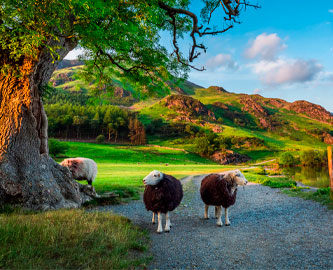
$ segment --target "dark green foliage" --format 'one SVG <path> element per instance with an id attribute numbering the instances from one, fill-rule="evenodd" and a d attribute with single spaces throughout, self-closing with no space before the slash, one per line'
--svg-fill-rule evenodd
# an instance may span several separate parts
<path id="1" fill-rule="evenodd" d="M 202 156 L 207 157 L 208 157 L 214 153 L 216 151 L 220 149 L 220 145 L 219 138 L 215 133 L 209 133 L 199 137 L 195 138 L 194 142 L 195 152 Z"/>
<path id="2" fill-rule="evenodd" d="M 48 93 L 48 94 L 43 96 L 43 103 L 46 104 L 61 104 L 82 105 L 87 105 L 89 98 L 87 94 L 87 90 L 83 89 L 79 91 L 71 91 L 73 92 L 66 91 L 62 89 L 56 89 L 52 87 L 47 88 L 51 89 Z"/>
<path id="3" fill-rule="evenodd" d="M 141 145 L 146 144 L 146 137 L 145 130 L 143 124 L 139 121 L 137 117 L 135 116 L 136 117 L 131 117 L 129 120 L 129 126 L 128 124 L 129 131 L 129 135 L 128 135 L 130 140 L 133 145 Z"/>
<path id="4" fill-rule="evenodd" d="M 96 142 L 99 143 L 103 143 L 105 140 L 105 136 L 101 134 L 96 137 Z"/>
<path id="5" fill-rule="evenodd" d="M 262 147 L 265 146 L 265 141 L 256 137 L 238 137 L 235 136 L 231 137 L 231 143 L 234 147 L 239 148 L 246 148 L 246 149 Z"/>
<path id="6" fill-rule="evenodd" d="M 151 121 L 151 123 L 146 126 L 146 131 L 147 133 L 152 135 L 157 134 L 159 134 L 161 131 L 161 129 L 163 125 L 163 120 L 160 118 L 156 118 Z"/>
<path id="7" fill-rule="evenodd" d="M 60 154 L 64 155 L 69 148 L 68 144 L 64 142 L 58 141 L 60 140 L 52 139 L 52 138 L 48 140 L 49 146 L 49 154 L 54 157 L 59 156 Z"/>
<path id="8" fill-rule="evenodd" d="M 66 105 L 54 104 L 51 105 L 45 105 L 45 110 L 48 116 L 49 124 L 49 132 L 51 136 L 66 138 L 94 138 L 101 134 L 110 135 L 116 136 L 116 134 L 113 134 L 111 128 L 108 124 L 121 122 L 123 125 L 114 125 L 117 132 L 117 137 L 120 133 L 124 138 L 128 133 L 128 126 L 127 128 L 129 113 L 125 110 L 121 109 L 115 106 L 108 105 L 98 106 L 84 106 L 65 104 Z"/>
<path id="9" fill-rule="evenodd" d="M 301 165 L 304 166 L 315 167 L 324 166 L 322 165 L 327 166 L 327 152 L 318 151 L 314 150 L 305 150 L 307 151 L 303 151 L 300 156 Z"/>
<path id="10" fill-rule="evenodd" d="M 287 166 L 294 166 L 298 164 L 299 163 L 297 159 L 296 159 L 292 153 L 288 152 L 283 152 L 285 153 L 282 153 L 280 157 L 278 163 L 280 164 L 278 165 Z"/>

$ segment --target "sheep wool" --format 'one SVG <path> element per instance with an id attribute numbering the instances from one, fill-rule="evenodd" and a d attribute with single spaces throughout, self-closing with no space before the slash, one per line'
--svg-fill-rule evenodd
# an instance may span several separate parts
<path id="1" fill-rule="evenodd" d="M 227 208 L 235 203 L 237 193 L 237 189 L 232 181 L 227 181 L 226 176 L 222 174 L 221 175 L 217 174 L 210 174 L 203 179 L 201 185 L 200 191 L 203 202 L 207 205 L 221 206 Z M 235 188 L 234 192 L 232 192 L 232 188 Z"/>
<path id="2" fill-rule="evenodd" d="M 183 196 L 183 192 L 181 183 L 173 176 L 164 174 L 162 180 L 158 184 L 153 186 L 151 185 L 146 185 L 143 198 L 146 209 L 155 213 L 160 212 L 164 214 L 175 209 L 179 205 L 181 201 Z"/>
<path id="3" fill-rule="evenodd" d="M 89 185 L 91 185 L 95 178 L 97 174 L 97 166 L 95 162 L 91 159 L 78 157 L 79 158 L 71 158 L 63 160 L 60 164 L 63 166 L 68 167 L 68 168 L 72 174 L 72 177 L 77 180 L 87 180 Z"/>

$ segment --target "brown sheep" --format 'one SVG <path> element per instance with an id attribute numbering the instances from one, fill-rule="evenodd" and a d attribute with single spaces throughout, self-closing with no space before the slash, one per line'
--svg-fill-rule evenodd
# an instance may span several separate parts
<path id="1" fill-rule="evenodd" d="M 181 185 L 180 181 L 173 177 L 174 176 L 164 174 L 156 170 L 155 170 L 145 177 L 143 181 L 145 185 L 145 189 L 143 198 L 146 209 L 153 212 L 152 224 L 156 223 L 155 222 L 155 214 L 158 213 L 158 224 L 157 233 L 163 233 L 162 224 L 162 213 L 165 214 L 166 220 L 165 229 L 166 233 L 170 231 L 171 224 L 170 221 L 169 212 L 174 210 L 180 203 L 182 199 L 183 195 L 182 185 Z"/>
<path id="2" fill-rule="evenodd" d="M 237 190 L 237 185 L 246 185 L 248 181 L 246 179 L 242 173 L 238 170 L 230 171 L 220 174 L 212 174 L 208 175 L 202 180 L 201 185 L 200 191 L 201 197 L 205 205 L 204 219 L 209 219 L 208 212 L 209 205 L 215 205 L 215 215 L 217 218 L 217 225 L 222 227 L 221 215 L 222 217 L 222 207 L 225 208 L 225 225 L 229 227 L 230 223 L 228 216 L 228 207 L 234 204 L 236 200 Z"/>

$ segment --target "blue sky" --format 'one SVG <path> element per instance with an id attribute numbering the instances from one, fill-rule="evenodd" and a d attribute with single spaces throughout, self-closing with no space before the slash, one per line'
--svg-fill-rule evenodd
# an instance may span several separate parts
<path id="1" fill-rule="evenodd" d="M 196 62 L 198 66 L 205 65 L 207 70 L 203 72 L 191 71 L 189 80 L 206 87 L 212 85 L 221 86 L 231 92 L 252 94 L 257 93 L 263 96 L 281 98 L 289 101 L 306 100 L 322 105 L 333 113 L 333 0 L 325 0 L 314 1 L 306 0 L 281 0 L 277 1 L 271 0 L 261 0 L 257 1 L 262 8 L 256 10 L 249 8 L 240 15 L 242 23 L 224 34 L 206 39 L 207 53 Z M 214 17 L 214 23 L 218 24 L 218 18 Z M 193 5 L 201 1 L 195 0 Z"/>
<path id="2" fill-rule="evenodd" d="M 201 55 L 195 63 L 197 67 L 205 66 L 207 71 L 199 72 L 192 70 L 189 75 L 189 80 L 202 86 L 207 87 L 213 85 L 221 86 L 231 92 L 252 94 L 256 93 L 266 97 L 282 98 L 288 101 L 305 100 L 321 105 L 333 113 L 333 0 L 312 1 L 308 0 L 259 0 L 251 1 L 260 4 L 260 9 L 247 8 L 241 15 L 240 19 L 242 23 L 225 33 L 217 36 L 206 37 L 202 40 L 208 48 L 207 53 Z M 213 20 L 214 25 L 220 25 L 222 10 L 217 10 Z M 201 0 L 192 0 L 192 10 L 199 11 Z M 167 47 L 171 48 L 170 39 L 163 34 L 162 41 Z M 186 39 L 182 44 L 185 53 L 189 50 L 184 46 L 190 43 Z M 74 57 L 72 53 L 68 58 Z"/>

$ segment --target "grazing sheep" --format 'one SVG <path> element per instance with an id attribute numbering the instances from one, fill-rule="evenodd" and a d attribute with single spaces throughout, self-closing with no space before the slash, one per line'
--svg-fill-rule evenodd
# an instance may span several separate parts
<path id="1" fill-rule="evenodd" d="M 95 178 L 97 174 L 97 166 L 95 162 L 91 159 L 77 157 L 79 158 L 71 158 L 63 160 L 60 164 L 63 166 L 68 167 L 68 168 L 72 174 L 72 177 L 77 180 L 87 180 L 89 185 L 91 185 Z"/>
<path id="2" fill-rule="evenodd" d="M 174 176 L 164 174 L 156 170 L 154 170 L 143 179 L 145 185 L 145 189 L 143 198 L 146 209 L 152 211 L 153 213 L 152 223 L 155 224 L 155 215 L 157 212 L 158 218 L 158 224 L 157 233 L 163 233 L 162 224 L 162 213 L 164 213 L 166 218 L 165 231 L 169 232 L 171 226 L 169 212 L 174 210 L 180 203 L 182 199 L 183 195 L 182 185 L 181 185 L 180 181 L 173 177 Z"/>
<path id="3" fill-rule="evenodd" d="M 209 205 L 215 205 L 215 217 L 217 217 L 217 225 L 222 227 L 221 215 L 222 217 L 222 207 L 225 208 L 225 225 L 229 227 L 230 223 L 228 216 L 228 207 L 234 204 L 236 200 L 237 188 L 238 185 L 246 185 L 248 181 L 246 179 L 242 173 L 238 170 L 230 171 L 220 174 L 212 174 L 208 175 L 202 180 L 201 185 L 200 191 L 202 199 L 205 204 L 204 218 L 209 220 L 208 211 Z"/>

